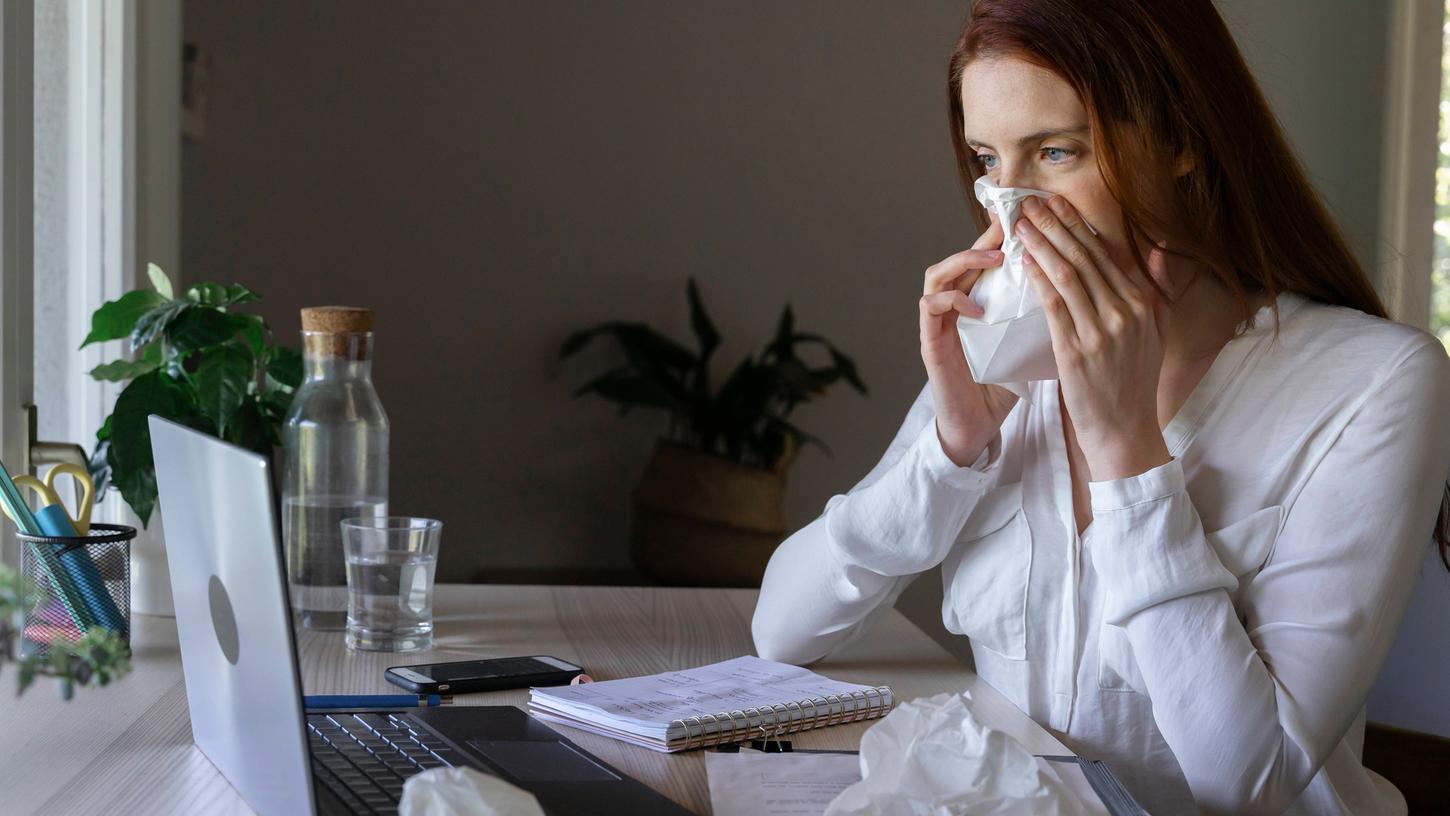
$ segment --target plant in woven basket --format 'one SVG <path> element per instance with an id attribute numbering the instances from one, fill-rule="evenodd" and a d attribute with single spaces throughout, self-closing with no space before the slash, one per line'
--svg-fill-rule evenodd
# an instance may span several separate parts
<path id="1" fill-rule="evenodd" d="M 825 394 L 828 386 L 843 380 L 862 395 L 868 393 L 852 360 L 820 335 L 797 332 L 790 304 L 785 305 L 773 338 L 759 354 L 746 355 L 717 389 L 712 387 L 709 364 L 721 340 L 692 278 L 687 285 L 691 325 L 698 349 L 691 350 L 640 323 L 608 322 L 573 334 L 564 342 L 560 355 L 566 359 L 598 336 L 612 337 L 625 352 L 626 362 L 576 389 L 575 396 L 594 393 L 618 404 L 622 415 L 638 405 L 665 411 L 671 419 L 667 436 L 660 441 L 633 493 L 632 559 L 636 567 L 655 580 L 672 585 L 758 586 L 767 560 L 784 535 L 783 495 L 786 471 L 803 444 L 812 443 L 831 453 L 825 443 L 790 423 L 789 416 L 797 405 Z M 827 364 L 813 365 L 798 353 L 808 348 L 824 353 Z"/>
<path id="2" fill-rule="evenodd" d="M 55 677 L 61 699 L 70 700 L 77 685 L 100 687 L 130 671 L 129 649 L 124 639 L 110 630 L 96 627 L 74 642 L 55 641 L 50 646 L 49 655 L 43 658 L 18 655 L 15 642 L 23 628 L 26 610 L 45 603 L 46 596 L 43 590 L 6 565 L 0 564 L 0 671 L 9 661 L 16 664 L 18 676 L 17 696 L 23 694 L 39 676 Z"/>
<path id="3" fill-rule="evenodd" d="M 692 277 L 687 286 L 691 325 L 699 350 L 693 351 L 641 323 L 613 321 L 574 333 L 564 341 L 559 357 L 569 358 L 598 336 L 612 337 L 625 352 L 627 362 L 576 389 L 575 396 L 593 393 L 618 404 L 621 416 L 637 406 L 664 410 L 670 417 L 669 437 L 692 448 L 755 467 L 783 470 L 804 442 L 816 444 L 829 455 L 827 445 L 787 420 L 795 406 L 825 394 L 828 386 L 842 380 L 863 395 L 868 393 L 851 359 L 820 335 L 796 332 L 791 306 L 786 304 L 773 339 L 759 355 L 747 355 L 717 389 L 710 388 L 710 363 L 721 339 L 702 302 Z M 796 353 L 799 347 L 815 347 L 825 351 L 830 364 L 813 366 Z"/>
<path id="4" fill-rule="evenodd" d="M 101 306 L 93 316 L 91 330 L 81 346 L 128 337 L 135 360 L 119 360 L 98 366 L 89 373 L 99 381 L 128 382 L 97 434 L 97 445 L 90 462 L 98 499 L 105 496 L 105 486 L 112 483 L 146 526 L 158 498 L 147 417 L 153 413 L 268 456 L 280 442 L 280 430 L 294 393 L 302 379 L 302 357 L 296 348 L 276 344 L 270 328 L 259 315 L 234 312 L 233 308 L 261 298 L 240 284 L 197 283 L 177 297 L 169 278 L 153 263 L 147 267 L 154 289 L 137 289 Z"/>

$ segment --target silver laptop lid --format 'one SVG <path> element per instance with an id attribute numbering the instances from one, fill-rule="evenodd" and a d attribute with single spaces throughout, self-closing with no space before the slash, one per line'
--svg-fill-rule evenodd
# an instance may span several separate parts
<path id="1" fill-rule="evenodd" d="M 197 745 L 255 811 L 261 814 L 313 813 L 310 766 L 281 555 L 266 458 L 153 415 L 149 422 L 192 730 Z"/>

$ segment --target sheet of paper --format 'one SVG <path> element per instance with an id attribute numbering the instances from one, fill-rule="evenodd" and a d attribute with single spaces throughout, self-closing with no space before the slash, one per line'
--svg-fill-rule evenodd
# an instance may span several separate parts
<path id="1" fill-rule="evenodd" d="M 712 807 L 715 816 L 820 816 L 828 805 L 842 790 L 861 779 L 859 756 L 855 754 L 798 752 L 775 754 L 743 749 L 737 753 L 706 752 L 706 767 Z"/>

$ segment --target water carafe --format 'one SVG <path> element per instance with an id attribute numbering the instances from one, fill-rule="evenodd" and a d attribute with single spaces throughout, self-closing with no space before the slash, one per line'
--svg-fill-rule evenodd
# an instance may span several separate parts
<path id="1" fill-rule="evenodd" d="M 373 313 L 369 309 L 333 306 L 301 309 L 305 377 L 291 406 L 283 432 L 286 467 L 283 494 L 283 530 L 290 594 L 295 622 L 311 630 L 343 630 L 346 625 L 348 595 L 340 521 L 348 517 L 387 517 L 389 423 L 371 379 Z"/>

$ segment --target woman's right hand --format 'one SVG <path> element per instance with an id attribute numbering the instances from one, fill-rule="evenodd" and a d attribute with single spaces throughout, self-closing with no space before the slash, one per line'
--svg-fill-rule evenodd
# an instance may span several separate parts
<path id="1" fill-rule="evenodd" d="M 956 465 L 965 466 L 975 461 L 995 435 L 1019 397 L 997 385 L 976 383 L 966 361 L 957 329 L 958 315 L 980 317 L 983 310 L 967 295 L 983 270 L 1000 265 L 1003 259 L 1000 249 L 1004 233 L 993 213 L 990 226 L 970 249 L 952 255 L 925 270 L 924 293 L 919 303 L 921 354 L 928 373 L 936 414 L 937 431 L 944 451 Z"/>

